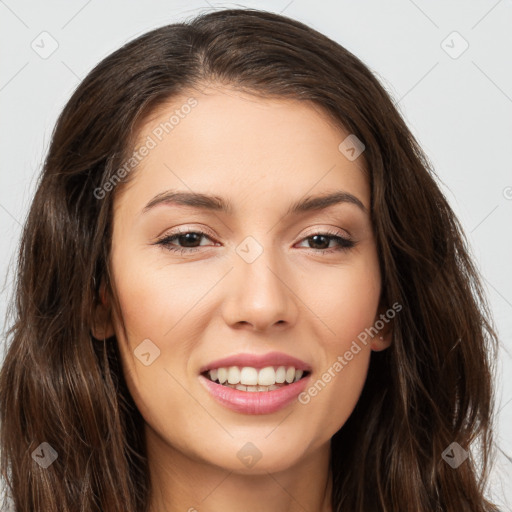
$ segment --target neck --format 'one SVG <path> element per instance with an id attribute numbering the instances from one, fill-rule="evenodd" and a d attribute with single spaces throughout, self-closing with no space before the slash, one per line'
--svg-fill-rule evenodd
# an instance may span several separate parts
<path id="1" fill-rule="evenodd" d="M 191 454 L 186 454 L 171 446 L 154 431 L 146 425 L 146 436 L 151 484 L 151 491 L 149 512 L 204 512 L 208 511 L 239 512 L 242 502 L 244 512 L 259 512 L 263 509 L 267 512 L 302 512 L 306 510 L 315 510 L 321 512 L 332 512 L 332 475 L 330 469 L 330 443 L 324 444 L 312 452 L 306 454 L 290 467 L 276 471 L 271 468 L 255 465 L 252 474 L 238 472 L 238 468 L 234 469 L 217 465 Z"/>

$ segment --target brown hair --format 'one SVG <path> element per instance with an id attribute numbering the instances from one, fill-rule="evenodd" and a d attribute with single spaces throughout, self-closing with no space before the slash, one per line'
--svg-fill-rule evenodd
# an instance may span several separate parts
<path id="1" fill-rule="evenodd" d="M 136 38 L 100 62 L 79 85 L 58 119 L 21 239 L 9 348 L 0 374 L 1 468 L 17 511 L 146 512 L 150 490 L 142 418 L 125 386 L 116 340 L 95 340 L 90 331 L 102 279 L 111 297 L 110 249 L 113 195 L 123 188 L 123 182 L 99 199 L 94 192 L 111 180 L 132 151 L 138 124 L 165 102 L 204 83 L 226 84 L 257 95 L 310 101 L 365 144 L 364 160 L 371 188 L 371 213 L 379 254 L 384 305 L 397 302 L 404 307 L 394 320 L 392 345 L 388 350 L 372 353 L 368 377 L 358 404 L 346 424 L 332 437 L 333 511 L 483 512 L 497 510 L 484 496 L 492 444 L 492 363 L 497 341 L 486 301 L 460 226 L 437 184 L 433 169 L 384 89 L 368 68 L 345 48 L 302 23 L 277 14 L 251 9 L 232 9 L 203 14 L 188 22 L 164 26 Z M 442 452 L 454 441 L 470 452 L 470 457 L 455 470 L 442 459 Z M 46 441 L 59 455 L 45 470 L 37 464 L 33 452 Z"/>

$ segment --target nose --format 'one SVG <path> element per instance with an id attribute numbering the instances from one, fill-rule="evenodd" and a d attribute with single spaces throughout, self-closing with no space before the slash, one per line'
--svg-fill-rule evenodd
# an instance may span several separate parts
<path id="1" fill-rule="evenodd" d="M 225 281 L 226 293 L 226 298 L 223 302 L 223 317 L 227 324 L 234 328 L 249 328 L 255 331 L 264 332 L 270 329 L 289 327 L 297 322 L 299 310 L 299 299 L 294 290 L 296 286 L 295 278 L 284 267 L 284 263 L 276 261 L 271 250 L 265 249 L 254 261 L 248 262 L 241 257 L 236 256 L 233 270 Z"/>

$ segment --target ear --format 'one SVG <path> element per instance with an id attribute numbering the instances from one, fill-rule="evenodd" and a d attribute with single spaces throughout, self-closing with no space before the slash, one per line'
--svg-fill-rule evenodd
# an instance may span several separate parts
<path id="1" fill-rule="evenodd" d="M 91 327 L 91 333 L 93 337 L 99 340 L 107 339 L 115 334 L 115 331 L 113 327 L 111 311 L 110 305 L 107 298 L 106 289 L 104 281 L 102 280 L 99 291 L 100 301 L 95 307 L 93 323 Z"/>
<path id="2" fill-rule="evenodd" d="M 392 341 L 393 327 L 394 323 L 392 319 L 395 315 L 392 317 L 386 313 L 391 308 L 386 308 L 382 303 L 378 309 L 377 314 L 375 318 L 374 325 L 378 330 L 378 333 L 373 338 L 371 344 L 371 349 L 375 351 L 381 351 L 386 349 L 390 346 Z"/>

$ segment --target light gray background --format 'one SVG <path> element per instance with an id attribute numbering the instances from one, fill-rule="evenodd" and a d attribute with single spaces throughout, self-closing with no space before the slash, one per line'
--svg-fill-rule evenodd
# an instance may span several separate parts
<path id="1" fill-rule="evenodd" d="M 127 41 L 151 29 L 212 9 L 237 6 L 254 7 L 281 13 L 304 22 L 342 44 L 365 62 L 375 73 L 396 101 L 405 119 L 436 168 L 449 201 L 462 222 L 485 283 L 500 337 L 500 354 L 496 386 L 497 406 L 497 460 L 492 476 L 492 498 L 506 510 L 512 510 L 512 161 L 512 0 L 456 1 L 397 0 L 356 2 L 352 0 L 307 2 L 303 0 L 254 1 L 238 4 L 198 1 L 176 1 L 76 0 L 70 1 L 0 0 L 0 155 L 0 234 L 2 275 L 7 274 L 0 299 L 0 313 L 3 317 L 11 290 L 15 255 L 22 225 L 35 189 L 35 185 L 57 116 L 79 82 L 98 62 Z M 59 46 L 50 56 L 42 55 L 53 43 Z"/>

